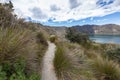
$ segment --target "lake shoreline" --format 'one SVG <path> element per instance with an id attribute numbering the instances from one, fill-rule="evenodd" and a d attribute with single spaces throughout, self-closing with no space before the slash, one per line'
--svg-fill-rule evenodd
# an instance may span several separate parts
<path id="1" fill-rule="evenodd" d="M 105 43 L 112 44 L 120 44 L 120 35 L 93 35 L 89 36 L 90 40 L 94 41 L 93 42 L 105 44 Z"/>

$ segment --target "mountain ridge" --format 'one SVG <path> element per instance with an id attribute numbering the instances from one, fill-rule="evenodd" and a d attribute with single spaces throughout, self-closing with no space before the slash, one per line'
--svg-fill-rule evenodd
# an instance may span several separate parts
<path id="1" fill-rule="evenodd" d="M 85 33 L 89 35 L 95 35 L 93 34 L 102 35 L 120 35 L 120 25 L 114 24 L 107 24 L 103 25 L 90 25 L 76 26 L 71 26 L 76 29 L 80 32 Z"/>

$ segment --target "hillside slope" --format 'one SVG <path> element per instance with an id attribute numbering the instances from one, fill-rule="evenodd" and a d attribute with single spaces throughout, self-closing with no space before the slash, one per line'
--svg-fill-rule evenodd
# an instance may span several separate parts
<path id="1" fill-rule="evenodd" d="M 89 25 L 77 26 L 73 26 L 73 28 L 74 28 L 81 32 L 86 33 L 91 35 L 92 34 L 105 35 L 120 35 L 120 25 L 112 24 L 107 24 L 103 25 Z"/>

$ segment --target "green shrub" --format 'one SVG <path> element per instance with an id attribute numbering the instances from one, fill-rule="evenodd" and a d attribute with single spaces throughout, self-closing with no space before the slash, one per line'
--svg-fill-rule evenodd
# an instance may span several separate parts
<path id="1" fill-rule="evenodd" d="M 109 58 L 113 60 L 118 61 L 120 64 L 120 48 L 113 48 L 115 49 L 111 49 L 106 52 L 108 57 Z"/>
<path id="2" fill-rule="evenodd" d="M 0 70 L 0 80 L 40 80 L 40 76 L 39 75 L 34 73 L 30 75 L 27 75 L 25 72 L 26 65 L 25 67 L 26 63 L 26 62 L 22 57 L 21 59 L 17 59 L 16 62 L 11 65 L 6 63 L 3 65 L 1 65 Z"/>
<path id="3" fill-rule="evenodd" d="M 85 34 L 78 32 L 76 29 L 72 28 L 68 28 L 66 32 L 66 33 L 65 37 L 71 42 L 77 43 L 82 45 L 87 48 L 91 48 L 90 47 L 91 43 L 90 45 L 90 40 L 88 36 Z"/>
<path id="4" fill-rule="evenodd" d="M 2 66 L 0 66 L 0 80 L 6 80 L 7 79 L 6 74 L 3 70 L 2 72 Z"/>
<path id="5" fill-rule="evenodd" d="M 41 79 L 40 75 L 33 73 L 29 78 L 28 80 L 41 80 Z"/>
<path id="6" fill-rule="evenodd" d="M 13 21 L 14 23 L 16 19 L 15 18 L 13 14 L 12 13 L 13 9 L 13 5 L 12 5 L 11 1 L 8 3 L 3 3 L 5 4 L 1 3 L 0 6 L 0 27 L 5 27 L 3 28 L 7 27 L 11 27 L 9 26 L 13 25 Z"/>

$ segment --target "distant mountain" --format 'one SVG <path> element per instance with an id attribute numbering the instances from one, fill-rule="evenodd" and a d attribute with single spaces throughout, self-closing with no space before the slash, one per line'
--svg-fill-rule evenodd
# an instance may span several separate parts
<path id="1" fill-rule="evenodd" d="M 95 35 L 93 34 L 100 35 L 120 35 L 120 25 L 112 24 L 107 24 L 103 25 L 87 25 L 79 26 L 81 25 L 73 26 L 71 27 L 74 28 L 78 30 L 80 32 L 85 33 L 89 35 Z M 40 28 L 46 32 L 48 33 L 46 34 L 52 34 L 56 35 L 63 40 L 64 38 L 65 40 L 66 29 L 69 27 L 63 27 L 65 26 L 59 27 L 57 27 L 53 26 L 55 27 L 49 26 L 40 25 L 42 26 Z"/>
<path id="2" fill-rule="evenodd" d="M 88 25 L 78 26 L 80 25 L 76 26 L 74 26 L 72 27 L 76 29 L 80 32 L 85 33 L 91 35 L 97 34 L 98 35 L 120 35 L 120 25 L 112 24 L 108 24 L 104 25 Z"/>

